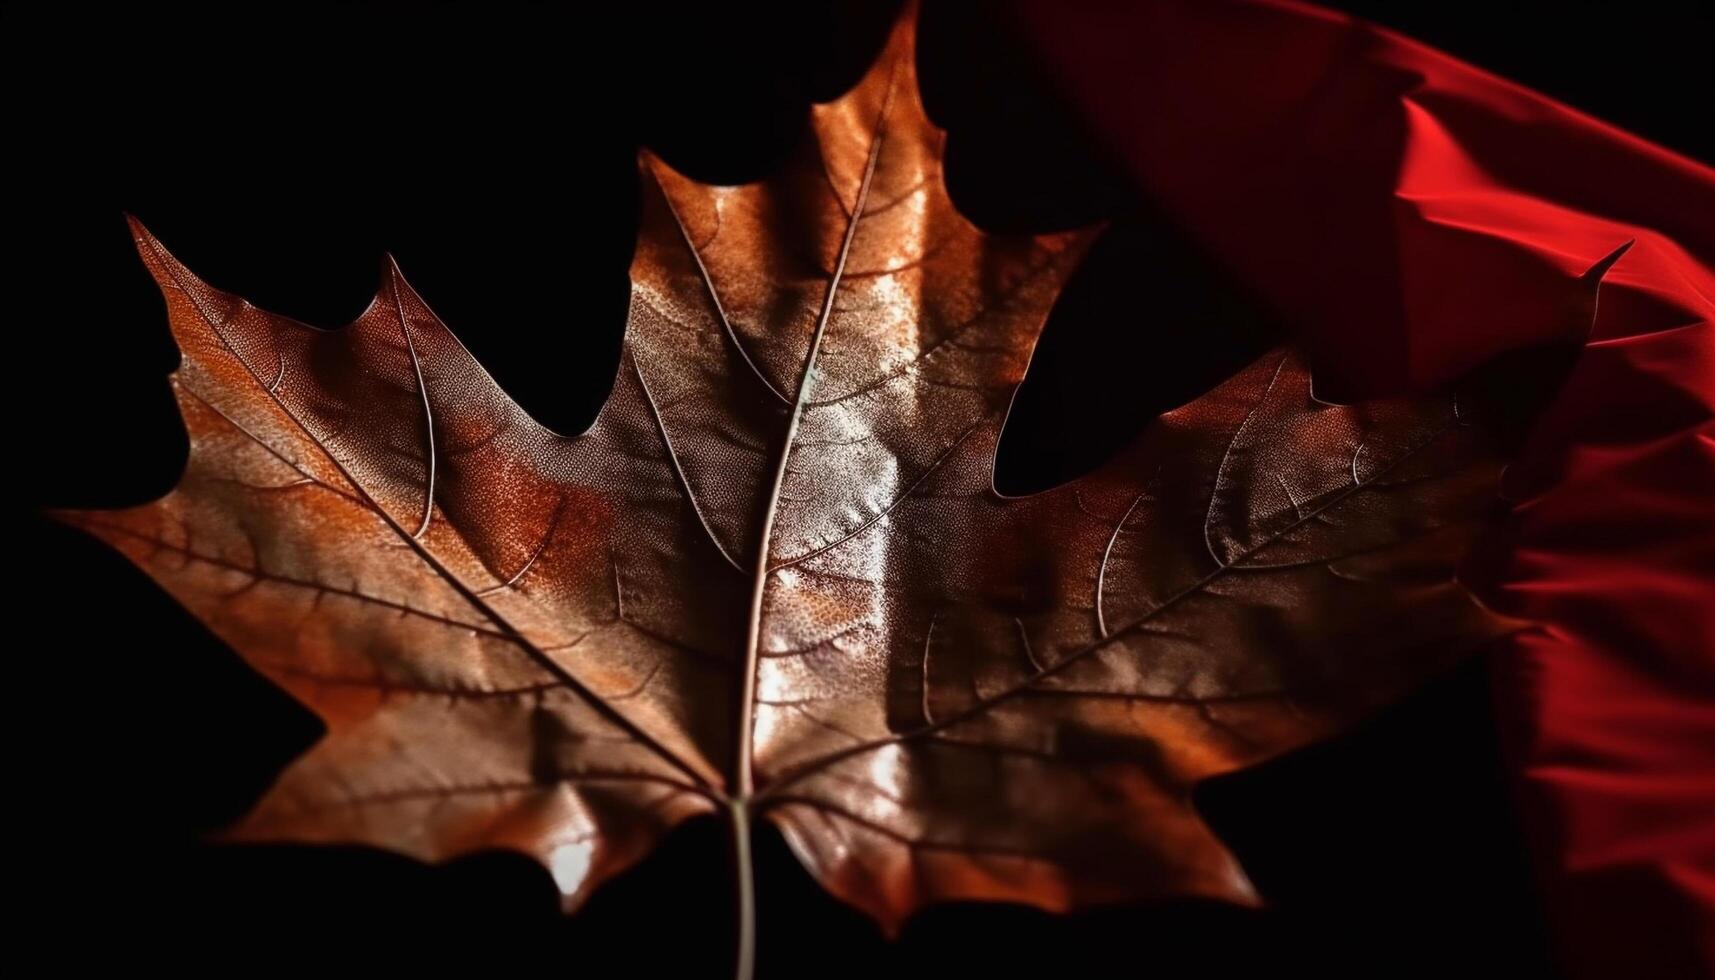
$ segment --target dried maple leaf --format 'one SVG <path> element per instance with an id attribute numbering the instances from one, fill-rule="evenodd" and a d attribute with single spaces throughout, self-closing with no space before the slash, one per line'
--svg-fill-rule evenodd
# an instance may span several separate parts
<path id="1" fill-rule="evenodd" d="M 374 844 L 430 860 L 497 846 L 536 855 L 573 904 L 689 816 L 716 811 L 733 823 L 746 910 L 750 875 L 742 857 L 752 819 L 770 818 L 822 883 L 892 929 L 925 901 L 1009 899 L 1057 910 L 1095 900 L 1189 894 L 1255 901 L 1242 869 L 1192 809 L 1192 784 L 1332 732 L 1504 627 L 1457 585 L 1451 572 L 1492 501 L 1500 461 L 1452 396 L 1338 407 L 1317 401 L 1300 358 L 1276 351 L 1155 425 L 1099 472 L 1042 494 L 1012 499 L 992 489 L 993 451 L 1044 316 L 1091 235 L 990 237 L 955 213 L 940 178 L 941 139 L 918 102 L 908 15 L 867 77 L 843 99 L 815 108 L 809 138 L 778 176 L 748 187 L 704 187 L 643 155 L 644 205 L 624 352 L 609 402 L 583 435 L 549 432 L 512 403 L 391 266 L 373 304 L 347 329 L 324 332 L 257 309 L 196 279 L 137 224 L 138 249 L 163 290 L 183 360 L 172 380 L 193 445 L 187 472 L 166 498 L 131 510 L 64 513 L 132 558 L 256 667 L 321 714 L 327 737 L 290 767 L 232 835 L 237 838 Z"/>

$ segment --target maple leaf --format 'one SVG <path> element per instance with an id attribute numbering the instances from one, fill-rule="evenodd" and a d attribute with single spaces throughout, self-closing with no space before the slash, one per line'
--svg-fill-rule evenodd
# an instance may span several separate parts
<path id="1" fill-rule="evenodd" d="M 1318 401 L 1301 357 L 1277 350 L 1154 425 L 1098 472 L 1044 493 L 1006 498 L 991 483 L 995 447 L 1045 314 L 1094 233 L 988 236 L 955 212 L 941 179 L 942 139 L 919 104 L 909 12 L 869 74 L 845 97 L 814 108 L 808 138 L 774 178 L 737 188 L 700 185 L 643 153 L 643 211 L 624 348 L 610 398 L 589 431 L 569 436 L 546 430 L 507 397 L 389 263 L 376 299 L 351 326 L 326 332 L 266 312 L 200 281 L 133 221 L 139 252 L 162 288 L 183 361 L 171 379 L 192 443 L 187 472 L 167 497 L 130 510 L 62 512 L 133 559 L 255 667 L 319 713 L 328 730 L 229 834 L 235 839 L 367 843 L 432 861 L 497 846 L 532 854 L 548 867 L 570 907 L 688 817 L 716 812 L 733 824 L 744 914 L 752 907 L 745 848 L 753 819 L 771 819 L 814 875 L 891 931 L 924 902 L 951 899 L 1015 900 L 1055 910 L 1102 900 L 1177 895 L 1255 902 L 1252 884 L 1190 804 L 1193 784 L 1338 730 L 1509 626 L 1471 600 L 1452 572 L 1490 508 L 1501 463 L 1491 439 L 1454 395 L 1343 406 Z"/>

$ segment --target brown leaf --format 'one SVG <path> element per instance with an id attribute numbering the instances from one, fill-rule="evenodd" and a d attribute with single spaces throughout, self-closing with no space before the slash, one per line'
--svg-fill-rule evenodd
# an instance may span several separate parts
<path id="1" fill-rule="evenodd" d="M 184 361 L 172 379 L 193 446 L 183 482 L 162 500 L 130 510 L 63 514 L 126 553 L 256 667 L 320 713 L 329 730 L 232 833 L 242 839 L 369 843 L 431 860 L 496 846 L 535 854 L 573 904 L 690 815 L 727 813 L 741 838 L 753 816 L 773 820 L 816 877 L 891 929 L 928 900 L 1009 899 L 1056 910 L 1098 900 L 1192 894 L 1253 903 L 1253 887 L 1189 802 L 1193 784 L 1332 732 L 1506 627 L 1456 584 L 1452 570 L 1492 502 L 1500 462 L 1453 396 L 1347 406 L 1318 402 L 1299 356 L 1276 351 L 1153 426 L 1124 454 L 1088 477 L 1032 497 L 1004 498 L 991 485 L 994 449 L 1044 316 L 1092 235 L 987 236 L 955 212 L 941 180 L 942 139 L 919 105 L 908 15 L 867 77 L 841 100 L 815 108 L 809 138 L 776 177 L 739 188 L 700 185 L 643 154 L 644 210 L 621 370 L 598 422 L 575 437 L 548 431 L 515 406 L 389 264 L 376 300 L 349 328 L 328 333 L 267 313 L 198 280 L 134 223 L 140 254 L 162 287 Z"/>

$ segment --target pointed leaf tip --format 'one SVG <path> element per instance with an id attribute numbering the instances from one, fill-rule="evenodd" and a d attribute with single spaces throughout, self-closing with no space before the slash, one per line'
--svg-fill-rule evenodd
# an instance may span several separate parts
<path id="1" fill-rule="evenodd" d="M 134 244 L 140 250 L 147 246 L 159 246 L 159 242 L 138 217 L 129 211 L 123 213 Z"/>
<path id="2" fill-rule="evenodd" d="M 145 266 L 160 286 L 182 288 L 186 282 L 199 283 L 203 281 L 171 253 L 149 229 L 133 214 L 126 212 L 125 216 L 136 248 Z"/>
<path id="3" fill-rule="evenodd" d="M 420 292 L 415 289 L 405 275 L 394 253 L 387 251 L 382 253 L 381 262 L 381 276 L 376 297 L 389 303 L 398 302 L 406 302 L 427 308 L 427 304 Z"/>

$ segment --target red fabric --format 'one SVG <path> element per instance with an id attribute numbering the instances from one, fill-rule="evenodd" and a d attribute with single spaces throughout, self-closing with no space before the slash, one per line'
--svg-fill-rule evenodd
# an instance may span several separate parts
<path id="1" fill-rule="evenodd" d="M 1512 514 L 1466 577 L 1489 603 L 1536 622 L 1495 659 L 1498 702 L 1545 873 L 1551 919 L 1568 971 L 1580 976 L 1715 976 L 1715 325 L 1715 171 L 1395 33 L 1305 4 L 1257 0 L 1108 3 L 1021 0 L 1015 10 L 1024 34 L 1074 105 L 1127 166 L 1147 196 L 1282 311 L 1310 348 L 1330 384 L 1358 396 L 1435 386 L 1494 356 L 1590 324 L 1588 271 L 1631 242 L 1600 280 L 1590 340 L 1572 376 L 1543 415 L 1507 481 Z"/>

